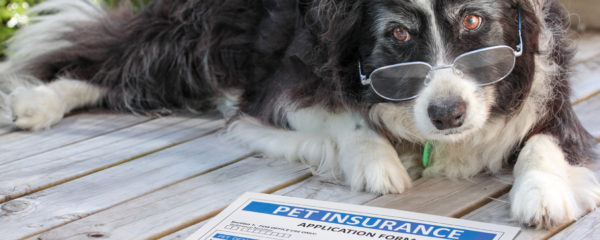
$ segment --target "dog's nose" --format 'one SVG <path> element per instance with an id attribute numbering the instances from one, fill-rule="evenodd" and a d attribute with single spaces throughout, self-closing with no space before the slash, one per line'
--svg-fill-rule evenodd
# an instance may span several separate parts
<path id="1" fill-rule="evenodd" d="M 448 101 L 442 103 L 429 105 L 428 110 L 428 114 L 430 119 L 437 129 L 442 130 L 454 128 L 457 128 L 463 125 L 466 113 L 467 106 L 465 102 L 462 98 L 459 98 Z"/>

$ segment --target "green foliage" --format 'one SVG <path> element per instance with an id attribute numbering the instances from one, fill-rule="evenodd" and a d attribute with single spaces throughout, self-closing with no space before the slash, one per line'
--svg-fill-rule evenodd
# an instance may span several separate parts
<path id="1" fill-rule="evenodd" d="M 0 42 L 4 42 L 10 38 L 19 27 L 27 23 L 28 19 L 26 12 L 30 7 L 35 4 L 40 2 L 40 0 L 0 0 L 0 18 L 2 22 L 2 26 L 0 29 Z M 3 47 L 1 51 L 3 54 Z"/>
<path id="2" fill-rule="evenodd" d="M 9 39 L 11 38 L 18 29 L 24 26 L 28 23 L 29 18 L 26 13 L 28 9 L 34 5 L 43 1 L 44 0 L 0 0 L 0 18 L 2 22 L 0 29 L 0 43 L 5 43 Z M 114 7 L 122 1 L 130 1 L 137 10 L 145 3 L 149 2 L 149 0 L 94 0 L 95 2 L 107 4 L 107 6 Z M 0 47 L 0 58 L 5 55 L 5 45 L 3 44 Z"/>

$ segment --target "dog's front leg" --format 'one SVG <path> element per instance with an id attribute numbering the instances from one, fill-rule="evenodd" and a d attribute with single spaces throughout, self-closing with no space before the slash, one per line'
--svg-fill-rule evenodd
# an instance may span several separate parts
<path id="1" fill-rule="evenodd" d="M 400 193 L 413 185 L 410 177 L 398 154 L 390 142 L 367 127 L 362 128 L 350 130 L 343 130 L 338 133 L 337 140 L 340 150 L 340 165 L 345 177 L 346 181 L 356 190 L 364 189 L 369 192 L 386 193 Z M 413 155 L 406 155 L 402 154 L 402 157 L 411 158 Z M 411 162 L 410 160 L 405 162 Z"/>
<path id="2" fill-rule="evenodd" d="M 378 193 L 399 193 L 411 186 L 411 180 L 396 151 L 388 141 L 369 128 L 363 118 L 358 114 L 347 112 L 332 113 L 319 107 L 312 107 L 287 111 L 286 117 L 290 126 L 294 130 L 286 130 L 266 125 L 254 118 L 245 116 L 231 123 L 228 129 L 229 136 L 242 141 L 253 150 L 271 157 L 288 159 L 293 161 L 298 160 L 310 166 L 315 174 L 336 177 L 341 175 L 353 190 L 365 190 Z M 412 155 L 407 153 L 406 158 L 412 160 Z"/>
<path id="3" fill-rule="evenodd" d="M 527 141 L 519 156 L 514 169 L 515 182 L 510 192 L 511 206 L 511 213 L 516 220 L 522 223 L 539 228 L 548 228 L 562 224 L 575 219 L 587 211 L 595 208 L 600 201 L 600 187 L 593 173 L 587 168 L 569 165 L 562 150 L 553 136 L 540 134 L 532 137 Z"/>
<path id="4" fill-rule="evenodd" d="M 372 130 L 360 114 L 349 111 L 342 111 L 334 114 L 319 107 L 302 109 L 288 113 L 288 120 L 291 126 L 297 131 L 323 135 L 333 140 L 338 147 L 337 162 L 346 182 L 355 190 L 365 190 L 378 193 L 401 193 L 412 185 L 411 179 L 397 152 L 389 141 Z M 406 158 L 413 158 L 411 154 L 401 154 Z"/>

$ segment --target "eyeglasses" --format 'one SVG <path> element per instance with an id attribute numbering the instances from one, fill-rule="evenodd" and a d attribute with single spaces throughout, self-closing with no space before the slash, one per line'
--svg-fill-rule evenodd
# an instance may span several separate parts
<path id="1" fill-rule="evenodd" d="M 373 91 L 382 98 L 391 101 L 406 101 L 416 98 L 421 90 L 430 84 L 433 74 L 437 71 L 444 69 L 450 69 L 455 74 L 460 77 L 467 78 L 475 82 L 479 86 L 485 86 L 497 83 L 507 77 L 513 70 L 516 63 L 516 58 L 522 55 L 523 51 L 521 10 L 519 6 L 518 12 L 519 22 L 519 43 L 516 50 L 506 45 L 502 45 L 483 48 L 465 53 L 455 58 L 452 64 L 437 66 L 433 66 L 425 62 L 408 62 L 385 66 L 375 69 L 368 77 L 362 73 L 362 67 L 359 60 L 359 69 L 362 85 L 370 85 Z"/>

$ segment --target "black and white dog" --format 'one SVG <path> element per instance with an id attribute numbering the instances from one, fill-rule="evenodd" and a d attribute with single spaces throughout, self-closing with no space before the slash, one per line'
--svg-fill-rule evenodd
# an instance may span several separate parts
<path id="1" fill-rule="evenodd" d="M 230 120 L 229 134 L 269 156 L 301 161 L 311 166 L 317 174 L 343 178 L 355 189 L 383 193 L 399 193 L 411 186 L 411 179 L 422 175 L 468 178 L 484 171 L 496 173 L 506 164 L 514 164 L 514 186 L 511 191 L 512 215 L 522 223 L 545 227 L 565 223 L 596 207 L 600 201 L 600 186 L 592 172 L 581 165 L 593 160 L 591 136 L 580 125 L 569 103 L 568 65 L 572 54 L 565 36 L 565 15 L 554 1 L 534 0 L 346 0 L 154 0 L 138 13 L 126 7 L 108 11 L 87 0 L 48 0 L 32 10 L 39 15 L 9 43 L 10 58 L 2 66 L 0 89 L 4 90 L 5 114 L 20 128 L 34 130 L 46 129 L 60 121 L 65 113 L 77 108 L 95 106 L 140 112 L 166 108 L 198 110 L 216 107 Z M 431 147 L 431 164 L 424 169 L 421 162 L 424 146 Z"/>

